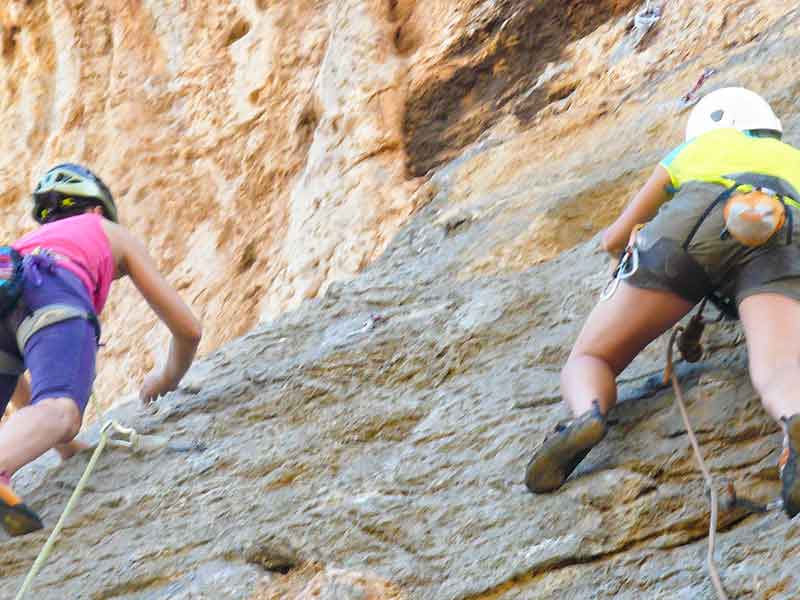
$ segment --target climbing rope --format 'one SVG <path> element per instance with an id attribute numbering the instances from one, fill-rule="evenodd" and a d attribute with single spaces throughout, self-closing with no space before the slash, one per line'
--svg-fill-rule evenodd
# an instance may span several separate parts
<path id="1" fill-rule="evenodd" d="M 728 600 L 715 564 L 714 557 L 715 542 L 717 526 L 719 503 L 718 494 L 711 474 L 704 461 L 695 435 L 689 420 L 681 388 L 673 366 L 673 347 L 677 338 L 684 330 L 683 326 L 678 326 L 672 331 L 667 350 L 667 364 L 664 376 L 665 383 L 670 379 L 674 391 L 676 402 L 680 410 L 687 433 L 698 463 L 710 493 L 710 517 L 708 543 L 707 563 L 710 577 L 719 600 Z"/>
<path id="2" fill-rule="evenodd" d="M 142 443 L 144 437 L 153 437 L 151 436 L 141 436 L 133 429 L 124 427 L 113 421 L 107 421 L 100 430 L 100 440 L 89 461 L 85 470 L 56 525 L 45 543 L 31 568 L 14 600 L 22 600 L 32 584 L 33 580 L 46 562 L 67 518 L 76 504 L 96 464 L 106 445 L 128 448 L 134 451 L 146 448 Z M 111 437 L 114 433 L 126 436 L 128 440 L 120 439 L 115 439 Z"/>

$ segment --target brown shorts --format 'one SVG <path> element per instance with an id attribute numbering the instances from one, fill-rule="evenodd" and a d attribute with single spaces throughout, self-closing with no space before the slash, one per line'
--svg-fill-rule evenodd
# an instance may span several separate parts
<path id="1" fill-rule="evenodd" d="M 791 245 L 786 243 L 789 222 L 764 245 L 754 248 L 746 247 L 731 237 L 721 239 L 724 223 L 722 204 L 716 206 L 706 218 L 693 238 L 686 253 L 681 246 L 705 210 L 725 188 L 719 185 L 694 182 L 683 185 L 676 195 L 662 206 L 655 218 L 639 232 L 636 244 L 640 254 L 639 269 L 625 281 L 637 287 L 672 291 L 693 302 L 697 302 L 712 290 L 735 301 L 737 306 L 746 297 L 760 293 L 775 293 L 800 301 L 800 212 L 795 210 L 791 220 L 793 225 Z"/>

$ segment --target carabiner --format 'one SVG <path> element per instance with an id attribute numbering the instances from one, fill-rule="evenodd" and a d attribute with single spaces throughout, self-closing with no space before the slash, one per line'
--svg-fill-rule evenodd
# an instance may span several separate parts
<path id="1" fill-rule="evenodd" d="M 623 268 L 627 266 L 627 260 L 625 265 L 620 265 L 618 277 L 621 281 L 634 275 L 638 271 L 639 265 L 639 252 L 637 247 L 634 245 L 628 248 L 626 256 L 630 256 L 631 266 L 627 271 Z"/>
<path id="2" fill-rule="evenodd" d="M 634 275 L 638 269 L 639 265 L 639 259 L 638 248 L 634 245 L 628 247 L 616 268 L 612 279 L 605 287 L 600 297 L 600 301 L 604 301 L 613 296 L 619 286 L 620 282 Z M 628 266 L 629 261 L 632 264 Z"/>

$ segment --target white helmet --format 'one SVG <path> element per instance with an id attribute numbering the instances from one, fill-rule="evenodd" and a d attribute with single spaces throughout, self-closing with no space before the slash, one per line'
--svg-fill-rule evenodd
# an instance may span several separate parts
<path id="1" fill-rule="evenodd" d="M 771 130 L 780 133 L 784 132 L 781 123 L 767 102 L 759 95 L 747 89 L 740 87 L 726 87 L 714 91 L 706 95 L 698 102 L 690 113 L 686 129 L 686 141 L 712 130 L 720 128 L 734 128 L 741 131 L 754 130 Z"/>

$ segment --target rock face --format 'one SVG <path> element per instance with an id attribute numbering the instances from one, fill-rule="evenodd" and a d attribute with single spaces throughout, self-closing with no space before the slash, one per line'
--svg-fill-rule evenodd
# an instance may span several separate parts
<path id="1" fill-rule="evenodd" d="M 180 5 L 173 3 L 9 3 L 3 18 L 7 76 L 2 106 L 22 134 L 5 138 L 9 231 L 23 230 L 21 199 L 37 171 L 74 151 L 114 183 L 130 226 L 148 240 L 169 276 L 206 316 L 207 351 L 178 390 L 149 413 L 125 403 L 108 414 L 146 434 L 172 437 L 172 447 L 139 457 L 114 448 L 106 453 L 30 597 L 111 599 L 268 598 L 491 600 L 563 598 L 715 598 L 704 564 L 709 516 L 704 491 L 671 390 L 660 386 L 666 340 L 650 346 L 620 378 L 621 398 L 610 433 L 560 492 L 539 497 L 527 493 L 521 479 L 531 449 L 565 413 L 558 395 L 558 371 L 608 275 L 596 238 L 660 158 L 681 140 L 687 103 L 681 100 L 708 66 L 717 71 L 705 85 L 736 81 L 762 92 L 784 118 L 787 141 L 798 144 L 797 53 L 800 17 L 792 2 L 670 2 L 649 32 L 637 30 L 634 2 L 307 2 Z M 734 481 L 739 495 L 766 502 L 778 494 L 779 429 L 764 413 L 748 381 L 745 349 L 736 323 L 711 326 L 702 363 L 679 366 L 696 432 L 714 476 Z M 791 599 L 800 590 L 800 520 L 736 509 L 722 512 L 716 560 L 730 598 Z M 84 454 L 57 468 L 49 455 L 16 475 L 15 486 L 52 528 L 89 459 Z M 123 285 L 113 298 L 107 329 L 116 328 L 105 360 L 137 377 L 142 367 L 128 351 L 134 344 L 160 349 L 165 336 Z M 0 596 L 12 598 L 47 535 L 5 541 L 0 549 Z M 294 306 L 273 322 L 252 325 Z"/>

